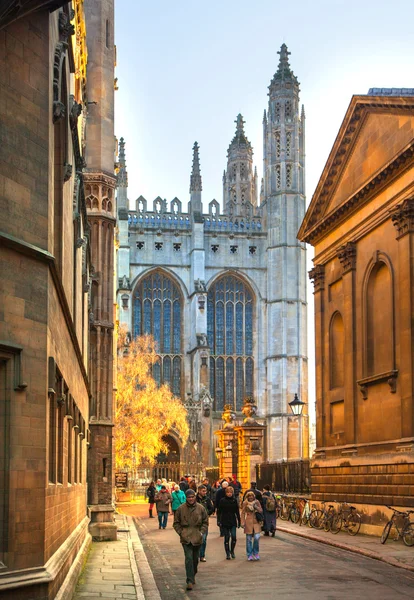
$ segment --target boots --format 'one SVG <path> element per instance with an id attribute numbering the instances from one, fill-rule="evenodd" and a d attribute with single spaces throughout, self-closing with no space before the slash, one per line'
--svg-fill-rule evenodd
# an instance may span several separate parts
<path id="1" fill-rule="evenodd" d="M 151 509 L 149 509 L 149 518 L 154 518 L 153 513 L 152 515 L 153 510 Z"/>
<path id="2" fill-rule="evenodd" d="M 226 553 L 226 558 L 227 560 L 231 560 L 230 550 L 229 547 L 229 543 L 227 542 L 225 542 L 224 545 Z"/>
<path id="3" fill-rule="evenodd" d="M 231 545 L 231 558 L 233 559 L 237 558 L 235 556 L 234 550 L 236 545 L 236 541 L 238 540 L 233 540 L 232 538 Z"/>

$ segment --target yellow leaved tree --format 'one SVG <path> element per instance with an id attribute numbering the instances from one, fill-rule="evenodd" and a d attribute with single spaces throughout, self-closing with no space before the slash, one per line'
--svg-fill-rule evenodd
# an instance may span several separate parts
<path id="1" fill-rule="evenodd" d="M 158 386 L 152 375 L 152 368 L 157 359 L 156 344 L 152 336 L 147 335 L 138 337 L 126 344 L 127 340 L 126 330 L 120 329 L 118 339 L 117 398 L 115 414 L 115 425 L 114 429 L 116 468 L 129 468 L 144 463 L 153 463 L 160 452 L 166 452 L 167 448 L 162 438 L 173 429 L 185 444 L 188 436 L 187 412 L 179 399 L 173 395 L 168 385 Z"/>

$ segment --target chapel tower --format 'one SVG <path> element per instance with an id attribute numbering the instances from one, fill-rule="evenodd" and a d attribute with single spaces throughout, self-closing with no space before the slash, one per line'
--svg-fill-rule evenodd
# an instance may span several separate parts
<path id="1" fill-rule="evenodd" d="M 307 402 L 306 294 L 306 247 L 296 237 L 305 213 L 304 148 L 304 109 L 299 116 L 299 82 L 289 66 L 289 53 L 284 43 L 279 52 L 280 57 L 278 69 L 270 83 L 268 109 L 263 121 L 264 153 L 263 210 L 267 225 L 267 379 L 267 413 L 269 429 L 269 459 L 304 457 L 307 450 L 307 417 L 304 422 L 291 417 L 289 403 L 297 392 L 302 402 Z"/>
<path id="2" fill-rule="evenodd" d="M 253 207 L 257 207 L 257 173 L 256 168 L 253 173 L 253 150 L 251 145 L 245 134 L 243 116 L 239 114 L 236 120 L 236 133 L 228 149 L 227 159 L 227 168 L 224 172 L 223 179 L 223 203 L 224 213 L 232 217 L 251 217 L 253 213 Z"/>
<path id="3" fill-rule="evenodd" d="M 85 4 L 86 27 L 88 34 L 88 52 L 87 79 L 88 111 L 86 128 L 87 146 L 86 150 L 85 191 L 91 242 L 91 255 L 94 272 L 92 278 L 90 321 L 90 334 L 91 344 L 89 360 L 89 372 L 91 391 L 89 428 L 91 435 L 91 444 L 88 454 L 88 502 L 91 519 L 90 532 L 95 540 L 116 539 L 116 527 L 113 522 L 112 489 L 113 467 L 113 453 L 112 442 L 114 386 L 113 381 L 113 363 L 114 302 L 113 291 L 115 207 L 116 178 L 114 172 L 114 73 L 115 57 L 114 34 L 114 0 L 91 0 Z"/>

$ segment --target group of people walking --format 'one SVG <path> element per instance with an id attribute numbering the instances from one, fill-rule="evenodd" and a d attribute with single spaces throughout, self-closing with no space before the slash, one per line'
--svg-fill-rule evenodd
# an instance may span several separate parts
<path id="1" fill-rule="evenodd" d="M 224 538 L 224 549 L 227 560 L 236 559 L 235 550 L 237 542 L 237 529 L 243 528 L 246 538 L 246 553 L 248 561 L 260 561 L 259 544 L 261 532 L 266 536 L 275 536 L 276 528 L 276 515 L 277 501 L 269 486 L 264 486 L 263 493 L 259 491 L 255 483 L 242 495 L 242 487 L 235 476 L 225 479 L 212 486 L 206 478 L 201 485 L 197 485 L 193 478 L 182 478 L 179 484 L 170 484 L 170 490 L 167 483 L 160 480 L 151 483 L 147 490 L 147 496 L 150 504 L 149 517 L 153 518 L 152 510 L 156 503 L 160 529 L 166 529 L 169 511 L 174 514 L 173 528 L 179 536 L 184 551 L 185 561 L 187 590 L 193 589 L 199 561 L 206 562 L 206 551 L 209 522 L 209 518 L 212 514 L 217 513 L 217 523 L 220 529 L 220 536 Z"/>

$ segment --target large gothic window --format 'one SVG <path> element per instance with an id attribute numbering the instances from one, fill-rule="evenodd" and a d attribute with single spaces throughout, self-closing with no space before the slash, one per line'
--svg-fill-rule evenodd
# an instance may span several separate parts
<path id="1" fill-rule="evenodd" d="M 177 285 L 168 277 L 157 271 L 143 278 L 133 293 L 133 333 L 134 337 L 146 334 L 152 334 L 157 344 L 158 359 L 153 368 L 153 376 L 159 384 L 164 383 L 168 384 L 175 395 L 181 397 L 182 363 L 182 295 Z"/>
<path id="2" fill-rule="evenodd" d="M 253 395 L 253 380 L 254 372 L 253 349 L 253 295 L 247 286 L 238 278 L 231 276 L 223 276 L 210 289 L 208 293 L 207 320 L 208 339 L 211 352 L 210 361 L 210 392 L 214 400 L 214 410 L 221 411 L 225 404 L 231 404 L 238 412 L 242 408 L 244 397 Z"/>

